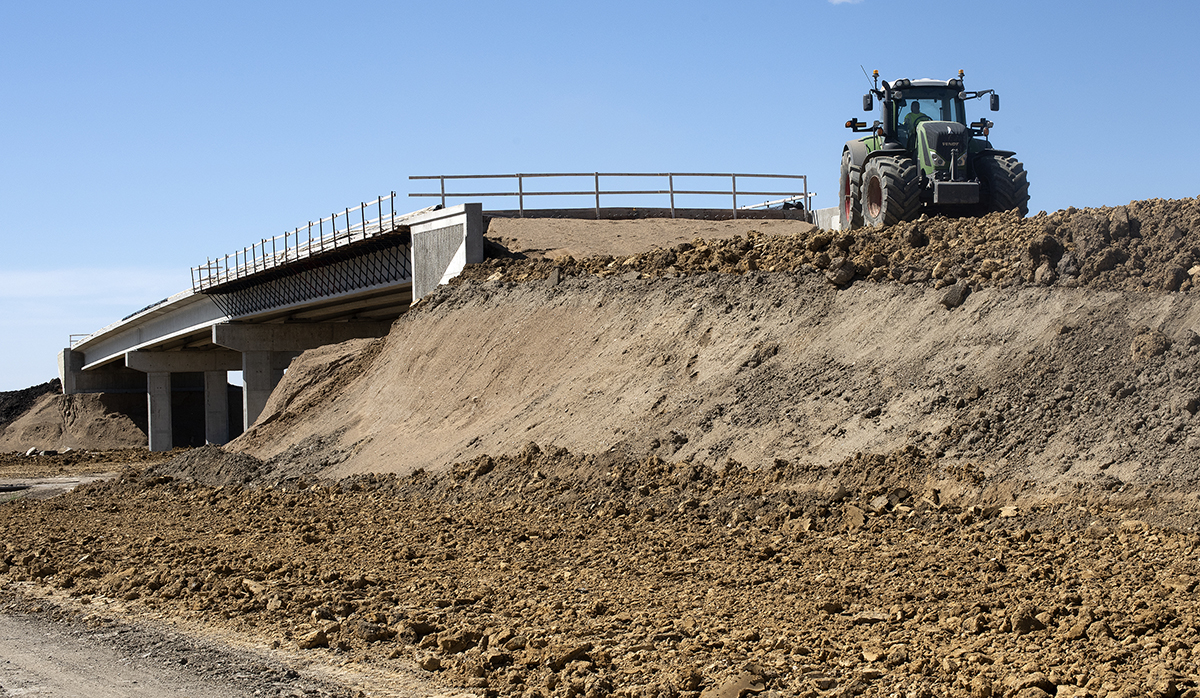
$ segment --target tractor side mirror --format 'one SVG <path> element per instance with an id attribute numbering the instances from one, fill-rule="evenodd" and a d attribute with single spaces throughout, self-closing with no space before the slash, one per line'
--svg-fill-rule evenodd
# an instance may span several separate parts
<path id="1" fill-rule="evenodd" d="M 873 97 L 869 92 L 863 96 L 862 105 L 863 103 L 863 111 L 868 112 L 873 111 Z"/>
<path id="2" fill-rule="evenodd" d="M 1000 111 L 1000 99 L 998 95 L 994 93 L 990 95 L 990 107 L 991 111 Z"/>

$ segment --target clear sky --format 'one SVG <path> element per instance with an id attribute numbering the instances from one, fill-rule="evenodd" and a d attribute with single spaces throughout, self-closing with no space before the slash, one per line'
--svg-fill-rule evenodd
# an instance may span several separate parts
<path id="1" fill-rule="evenodd" d="M 995 121 L 993 144 L 1017 151 L 1030 173 L 1032 210 L 1123 204 L 1135 199 L 1192 197 L 1200 193 L 1200 169 L 1187 144 L 1200 103 L 1194 84 L 1200 63 L 1200 4 L 1193 0 L 1077 3 L 1018 0 L 996 3 L 882 0 L 521 2 L 385 1 L 124 1 L 0 0 L 0 240 L 0 391 L 26 387 L 56 376 L 56 355 L 72 333 L 89 333 L 189 285 L 189 267 L 382 193 L 418 191 L 409 174 L 577 171 L 715 171 L 808 174 L 819 206 L 832 206 L 845 120 L 860 116 L 865 70 L 879 69 L 884 78 L 952 77 L 963 68 L 968 89 L 995 88 L 1003 98 L 1001 113 L 975 111 Z M 411 198 L 411 210 L 431 203 Z"/>

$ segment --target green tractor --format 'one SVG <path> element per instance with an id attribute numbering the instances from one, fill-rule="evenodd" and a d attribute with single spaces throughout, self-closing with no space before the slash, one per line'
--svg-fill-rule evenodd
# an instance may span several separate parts
<path id="1" fill-rule="evenodd" d="M 861 139 L 848 141 L 843 149 L 839 187 L 841 227 L 884 226 L 916 218 L 922 213 L 968 216 L 1017 209 L 1022 217 L 1028 214 L 1028 179 L 1022 163 L 1013 158 L 1014 152 L 994 149 L 986 138 L 993 123 L 985 119 L 967 124 L 964 102 L 990 95 L 990 110 L 999 111 L 999 96 L 992 90 L 964 92 L 962 70 L 956 79 L 943 81 L 930 79 L 883 81 L 879 90 L 879 73 L 875 70 L 873 88 L 863 98 L 864 111 L 872 111 L 875 99 L 879 100 L 879 119 L 869 126 L 855 118 L 845 124 L 856 133 L 870 133 Z"/>

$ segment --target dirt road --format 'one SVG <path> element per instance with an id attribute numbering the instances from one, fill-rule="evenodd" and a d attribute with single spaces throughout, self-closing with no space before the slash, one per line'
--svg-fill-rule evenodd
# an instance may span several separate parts
<path id="1" fill-rule="evenodd" d="M 258 695 L 325 696 L 350 695 L 347 691 L 320 685 L 271 659 L 244 651 L 237 652 L 185 634 L 141 624 L 135 625 L 99 621 L 93 616 L 88 623 L 62 616 L 47 618 L 45 604 L 19 603 L 9 597 L 0 614 L 0 696 L 24 696 L 108 698 L 164 698 L 182 696 L 193 698 L 233 698 Z M 39 613 L 23 613 L 17 610 L 23 607 Z"/>

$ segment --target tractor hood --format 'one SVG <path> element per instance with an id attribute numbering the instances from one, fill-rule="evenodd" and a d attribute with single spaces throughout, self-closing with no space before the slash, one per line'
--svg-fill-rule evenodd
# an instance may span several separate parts
<path id="1" fill-rule="evenodd" d="M 967 126 L 953 121 L 926 121 L 917 125 L 916 155 L 922 173 L 932 177 L 937 173 L 942 174 L 938 178 L 957 180 L 964 179 L 967 173 L 966 166 L 971 134 Z"/>

